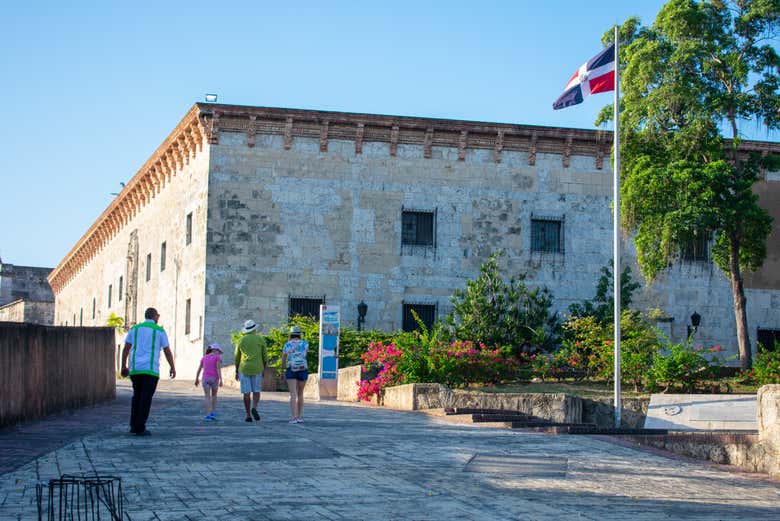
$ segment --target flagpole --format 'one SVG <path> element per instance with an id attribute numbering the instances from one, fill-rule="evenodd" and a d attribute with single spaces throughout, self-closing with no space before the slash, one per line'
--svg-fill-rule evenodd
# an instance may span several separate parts
<path id="1" fill-rule="evenodd" d="M 622 407 L 621 392 L 621 351 L 620 347 L 621 331 L 621 280 L 622 274 L 620 256 L 620 132 L 619 115 L 620 111 L 619 102 L 619 26 L 615 26 L 614 32 L 615 40 L 614 55 L 615 62 L 614 71 L 614 130 L 613 139 L 614 147 L 613 186 L 614 217 L 613 224 L 613 273 L 614 295 L 614 392 L 615 428 L 620 428 Z"/>

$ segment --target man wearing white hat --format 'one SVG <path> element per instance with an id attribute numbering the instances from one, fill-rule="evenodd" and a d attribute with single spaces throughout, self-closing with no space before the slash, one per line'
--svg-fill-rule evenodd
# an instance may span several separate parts
<path id="1" fill-rule="evenodd" d="M 252 320 L 247 320 L 242 330 L 244 334 L 236 346 L 235 355 L 236 378 L 240 383 L 240 389 L 243 395 L 246 414 L 245 421 L 250 423 L 254 420 L 260 422 L 260 416 L 257 409 L 259 402 L 262 383 L 262 374 L 268 363 L 266 340 L 258 334 L 258 325 Z M 250 392 L 252 396 L 251 407 L 250 409 Z"/>

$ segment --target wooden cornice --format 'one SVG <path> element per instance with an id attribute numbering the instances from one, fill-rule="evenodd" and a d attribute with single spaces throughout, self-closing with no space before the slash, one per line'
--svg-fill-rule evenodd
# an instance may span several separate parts
<path id="1" fill-rule="evenodd" d="M 111 239 L 116 236 L 129 221 L 164 188 L 173 176 L 199 152 L 203 150 L 203 142 L 207 132 L 201 125 L 199 106 L 194 105 L 170 134 L 132 178 L 120 193 L 89 228 L 48 277 L 49 282 L 56 295 L 81 270 L 86 263 L 90 262 Z"/>

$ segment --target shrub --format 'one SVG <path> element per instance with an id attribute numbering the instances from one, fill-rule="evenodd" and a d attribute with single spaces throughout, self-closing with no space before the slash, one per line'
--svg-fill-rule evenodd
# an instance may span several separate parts
<path id="1" fill-rule="evenodd" d="M 759 385 L 774 384 L 780 384 L 780 343 L 775 343 L 775 351 L 760 351 L 754 361 L 753 368 L 750 373 L 751 378 Z"/>
<path id="2" fill-rule="evenodd" d="M 366 365 L 368 370 L 372 368 L 378 369 L 378 373 L 376 377 L 369 380 L 358 382 L 358 390 L 357 395 L 360 400 L 366 401 L 370 401 L 372 397 L 380 395 L 383 389 L 388 386 L 397 385 L 404 381 L 403 375 L 399 373 L 397 366 L 400 359 L 403 353 L 393 344 L 385 344 L 380 341 L 371 343 L 367 351 L 362 355 L 362 359 Z"/>
<path id="3" fill-rule="evenodd" d="M 560 324 L 557 314 L 551 311 L 553 301 L 551 292 L 545 287 L 530 289 L 524 283 L 525 275 L 521 274 L 506 281 L 502 280 L 498 265 L 499 251 L 480 267 L 480 274 L 476 279 L 467 281 L 465 290 L 455 290 L 452 297 L 453 310 L 446 320 L 458 340 L 472 341 L 489 346 L 510 345 L 516 354 L 541 350 L 549 351 L 559 344 Z"/>
<path id="4" fill-rule="evenodd" d="M 613 382 L 614 376 L 614 326 L 610 323 L 602 323 L 596 316 L 573 317 L 564 324 L 565 338 L 561 352 L 554 355 L 553 363 L 558 360 L 558 373 L 566 375 L 563 361 L 569 365 L 570 376 L 578 377 L 579 374 Z M 653 363 L 653 358 L 659 347 L 656 330 L 636 311 L 625 310 L 621 316 L 621 383 L 631 383 L 636 391 L 642 386 Z"/>
<path id="5" fill-rule="evenodd" d="M 713 377 L 713 367 L 719 364 L 716 358 L 707 359 L 704 353 L 714 353 L 720 350 L 719 346 L 704 350 L 699 346 L 691 347 L 688 342 L 674 344 L 668 347 L 668 353 L 657 353 L 654 358 L 652 366 L 649 372 L 649 388 L 663 388 L 663 392 L 678 387 L 684 392 L 690 393 L 695 391 L 699 385 Z"/>

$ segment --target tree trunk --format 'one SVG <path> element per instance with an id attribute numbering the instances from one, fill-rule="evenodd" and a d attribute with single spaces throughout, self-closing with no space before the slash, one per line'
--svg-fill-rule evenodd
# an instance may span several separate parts
<path id="1" fill-rule="evenodd" d="M 739 244 L 737 239 L 729 238 L 729 265 L 733 296 L 740 364 L 742 370 L 747 370 L 751 368 L 752 364 L 752 359 L 748 331 L 746 308 L 746 301 L 742 276 L 739 264 Z"/>

